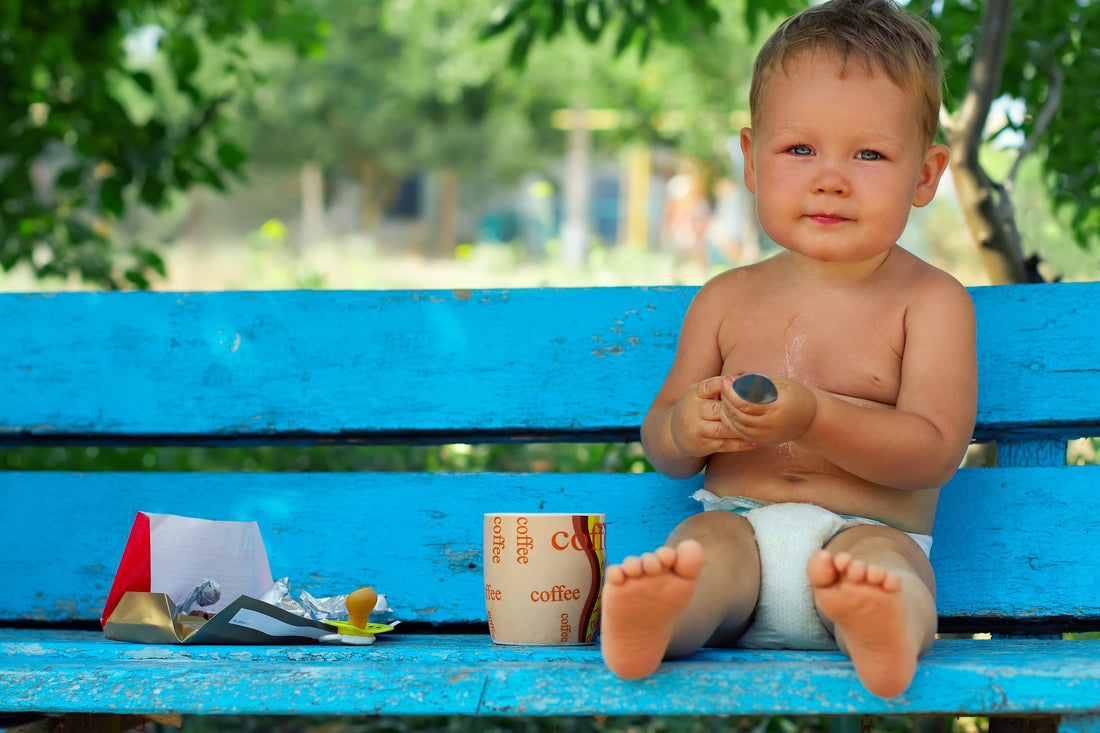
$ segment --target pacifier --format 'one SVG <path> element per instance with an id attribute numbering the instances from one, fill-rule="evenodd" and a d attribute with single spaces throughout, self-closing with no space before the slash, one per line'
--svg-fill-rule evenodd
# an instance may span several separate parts
<path id="1" fill-rule="evenodd" d="M 345 601 L 348 611 L 348 622 L 328 620 L 323 623 L 336 627 L 338 633 L 329 634 L 319 637 L 318 641 L 322 643 L 339 643 L 355 645 L 368 645 L 373 643 L 375 634 L 393 630 L 393 626 L 368 622 L 369 616 L 378 602 L 378 595 L 371 587 L 362 587 L 348 595 Z"/>

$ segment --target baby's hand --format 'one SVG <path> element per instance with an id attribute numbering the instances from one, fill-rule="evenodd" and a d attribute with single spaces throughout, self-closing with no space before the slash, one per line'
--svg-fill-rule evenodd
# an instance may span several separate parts
<path id="1" fill-rule="evenodd" d="M 741 397 L 732 387 L 735 377 L 723 377 L 721 384 L 720 416 L 724 426 L 731 434 L 756 444 L 773 445 L 798 439 L 810 427 L 816 414 L 817 404 L 816 394 L 803 384 L 781 377 L 771 377 L 779 396 L 775 401 L 764 404 L 750 402 Z"/>
<path id="2" fill-rule="evenodd" d="M 678 450 L 689 456 L 702 457 L 721 452 L 733 452 L 754 449 L 757 445 L 736 435 L 723 423 L 722 410 L 724 377 L 719 376 L 703 380 L 688 388 L 673 407 L 669 418 L 672 439 Z"/>

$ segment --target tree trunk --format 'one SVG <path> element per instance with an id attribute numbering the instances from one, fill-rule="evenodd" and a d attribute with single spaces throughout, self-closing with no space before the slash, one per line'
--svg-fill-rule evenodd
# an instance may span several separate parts
<path id="1" fill-rule="evenodd" d="M 622 188 L 627 193 L 623 200 L 624 207 L 620 220 L 620 243 L 632 251 L 645 252 L 649 250 L 650 185 L 652 173 L 652 153 L 648 146 L 639 144 L 629 148 L 626 153 Z"/>
<path id="2" fill-rule="evenodd" d="M 944 133 L 952 154 L 950 167 L 966 224 L 980 250 L 991 280 L 995 284 L 1031 282 L 1040 280 L 1034 263 L 1025 259 L 1008 186 L 995 183 L 981 166 L 979 153 L 992 103 L 999 95 L 1006 48 L 1011 24 L 1012 0 L 989 0 L 984 9 L 979 40 L 971 66 L 967 91 L 959 109 L 953 117 L 944 120 Z"/>
<path id="3" fill-rule="evenodd" d="M 372 238 L 378 238 L 386 207 L 392 197 L 393 182 L 376 164 L 366 159 L 359 159 L 355 165 L 356 176 L 362 191 L 362 223 L 363 231 Z"/>
<path id="4" fill-rule="evenodd" d="M 568 147 L 563 185 L 564 213 L 561 235 L 561 248 L 562 260 L 566 266 L 573 267 L 581 265 L 586 259 L 589 235 L 588 216 L 590 200 L 590 164 L 591 132 L 587 123 L 586 108 L 578 103 L 571 111 L 571 123 L 568 134 Z"/>
<path id="5" fill-rule="evenodd" d="M 307 161 L 302 167 L 300 172 L 302 211 L 300 246 L 304 249 L 323 240 L 325 236 L 324 207 L 323 173 L 320 165 L 312 161 Z"/>
<path id="6" fill-rule="evenodd" d="M 447 168 L 439 172 L 440 193 L 438 231 L 438 237 L 433 250 L 437 256 L 448 259 L 453 259 L 458 245 L 459 213 L 459 175 L 455 169 Z"/>
<path id="7" fill-rule="evenodd" d="M 1016 225 L 1014 208 L 1007 190 L 990 179 L 975 158 L 968 161 L 961 154 L 951 163 L 951 171 L 959 202 L 967 227 L 978 246 L 992 284 L 1024 283 L 1035 281 L 1037 276 L 1032 265 L 1024 259 L 1021 237 Z M 954 153 L 960 146 L 956 146 L 948 134 L 948 143 Z"/>

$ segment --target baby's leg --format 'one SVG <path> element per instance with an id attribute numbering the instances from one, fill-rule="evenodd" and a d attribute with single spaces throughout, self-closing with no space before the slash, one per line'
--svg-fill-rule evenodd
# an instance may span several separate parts
<path id="1" fill-rule="evenodd" d="M 630 680 L 655 672 L 662 659 L 682 657 L 692 653 L 707 643 L 731 642 L 745 631 L 759 595 L 759 558 L 750 524 L 737 514 L 713 510 L 687 519 L 670 536 L 666 546 L 640 557 L 627 557 L 621 564 L 608 567 L 602 602 L 601 643 L 603 656 L 611 672 Z"/>
<path id="2" fill-rule="evenodd" d="M 911 538 L 896 529 L 874 525 L 861 525 L 840 533 L 809 560 L 807 571 L 818 611 L 835 636 L 839 646 L 852 660 L 860 680 L 869 691 L 881 697 L 892 697 L 906 691 L 915 673 L 918 656 L 930 648 L 936 631 L 935 582 L 927 557 Z"/>

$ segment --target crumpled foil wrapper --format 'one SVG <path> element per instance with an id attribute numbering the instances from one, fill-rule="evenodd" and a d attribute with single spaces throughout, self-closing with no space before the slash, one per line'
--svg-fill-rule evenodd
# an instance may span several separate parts
<path id="1" fill-rule="evenodd" d="M 216 581 L 211 579 L 203 579 L 192 591 L 189 596 L 175 607 L 175 615 L 187 615 L 195 605 L 206 607 L 218 602 L 221 596 L 220 584 Z"/>
<path id="2" fill-rule="evenodd" d="M 283 609 L 298 616 L 322 622 L 333 620 L 347 621 L 348 616 L 346 602 L 347 594 L 323 598 L 317 598 L 305 591 L 300 592 L 297 599 L 291 598 L 288 577 L 278 579 L 267 591 L 261 595 L 260 600 Z M 379 593 L 377 603 L 367 622 L 396 626 L 400 622 L 388 604 L 384 594 Z"/>

